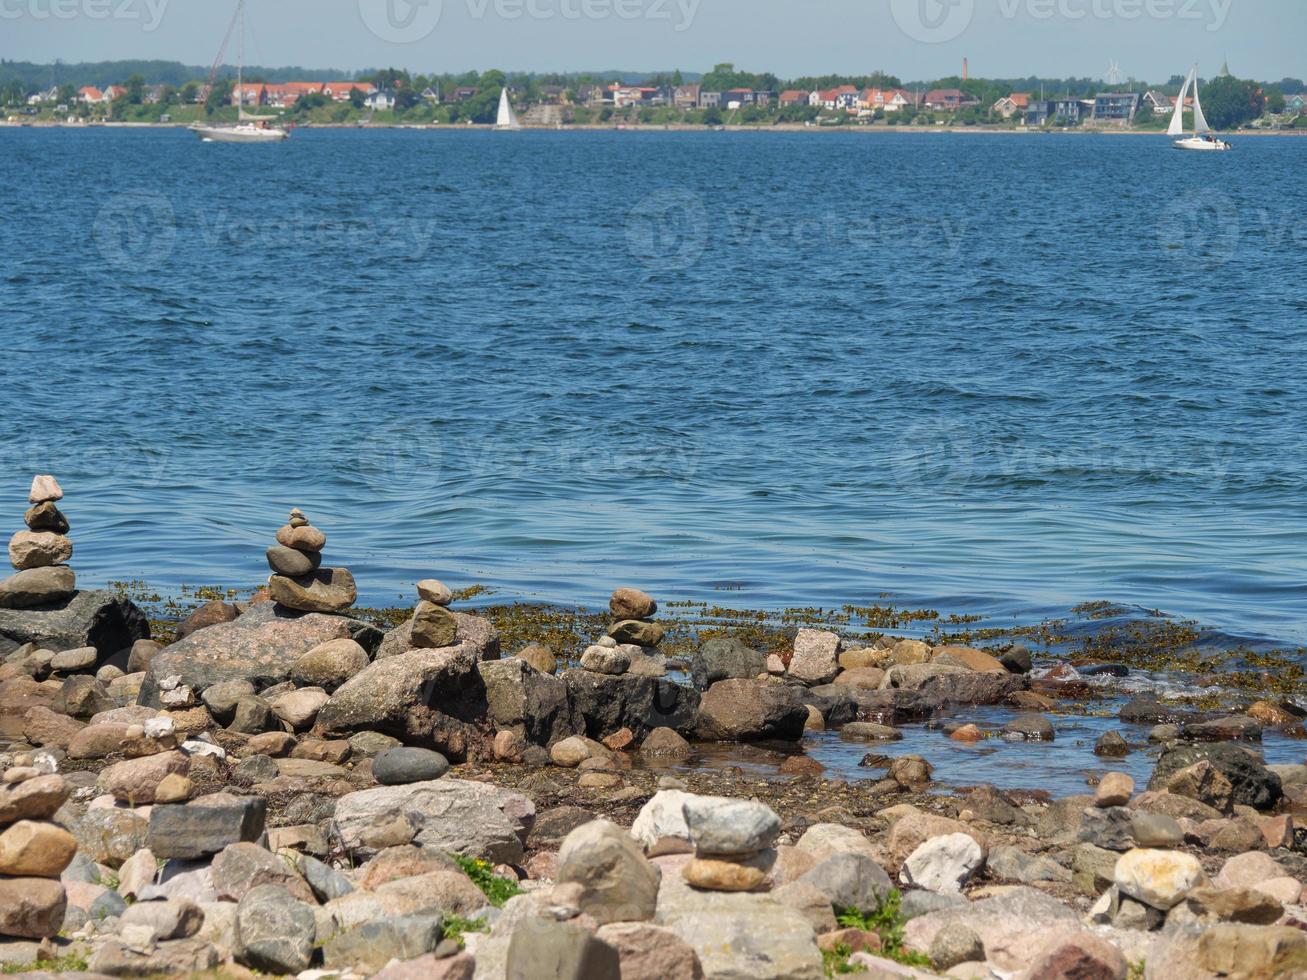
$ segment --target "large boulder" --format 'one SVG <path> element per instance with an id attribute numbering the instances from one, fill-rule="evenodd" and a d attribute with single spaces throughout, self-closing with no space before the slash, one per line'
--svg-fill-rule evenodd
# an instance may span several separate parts
<path id="1" fill-rule="evenodd" d="M 273 884 L 258 885 L 243 896 L 237 907 L 235 936 L 237 960 L 253 968 L 275 974 L 299 973 L 308 967 L 314 951 L 315 931 L 315 917 L 311 907 L 293 898 L 285 889 Z"/>
<path id="2" fill-rule="evenodd" d="M 365 790 L 341 796 L 336 805 L 335 819 L 342 841 L 356 857 L 367 858 L 387 847 L 411 844 L 508 864 L 522 861 L 525 841 L 536 815 L 532 802 L 521 794 L 487 784 L 446 778 L 436 781 Z"/>
<path id="3" fill-rule="evenodd" d="M 964 926 L 971 929 L 983 942 L 988 962 L 1006 971 L 1015 971 L 1029 964 L 1032 949 L 1044 941 L 1053 927 L 1076 927 L 1079 923 L 1079 915 L 1072 907 L 1031 887 L 1014 887 L 997 896 L 939 910 L 911 919 L 904 928 L 904 942 L 909 949 L 928 953 L 934 939 L 945 927 Z"/>
<path id="4" fill-rule="evenodd" d="M 491 718 L 498 729 L 510 729 L 533 743 L 548 746 L 559 740 L 584 731 L 584 724 L 576 722 L 567 684 L 561 679 L 539 671 L 520 658 L 477 662 L 476 666 L 485 688 L 485 698 Z"/>
<path id="5" fill-rule="evenodd" d="M 321 731 L 340 734 L 366 730 L 382 732 L 412 744 L 436 749 L 455 761 L 488 753 L 493 730 L 487 717 L 486 692 L 470 650 L 463 645 L 438 649 L 414 650 L 396 656 L 378 659 L 340 687 L 319 711 L 316 724 Z"/>
<path id="6" fill-rule="evenodd" d="M 258 691 L 289 679 L 300 656 L 330 639 L 353 638 L 365 648 L 376 647 L 382 634 L 372 625 L 344 617 L 317 613 L 303 614 L 286 610 L 273 602 L 258 603 L 232 622 L 209 626 L 163 649 L 149 663 L 138 701 L 142 704 L 159 707 L 159 681 L 175 675 L 198 693 L 215 684 L 237 680 L 250 681 Z"/>
<path id="7" fill-rule="evenodd" d="M 792 677 L 808 685 L 824 685 L 834 680 L 840 669 L 838 658 L 841 642 L 838 636 L 832 632 L 809 629 L 801 629 L 797 632 L 787 673 Z"/>
<path id="8" fill-rule="evenodd" d="M 50 607 L 31 609 L 0 609 L 0 657 L 31 641 L 55 652 L 94 646 L 101 660 L 149 636 L 149 625 L 144 613 L 129 600 L 104 590 L 82 590 L 65 603 Z"/>
<path id="9" fill-rule="evenodd" d="M 576 720 L 589 737 L 599 739 L 626 727 L 640 740 L 656 728 L 665 727 L 680 732 L 692 731 L 699 708 L 700 694 L 693 689 L 666 679 L 628 674 L 617 676 L 599 674 L 581 669 L 570 669 L 561 676 L 568 689 Z"/>
<path id="10" fill-rule="evenodd" d="M 1265 766 L 1257 756 L 1245 748 L 1233 743 L 1170 744 L 1160 756 L 1148 785 L 1150 790 L 1164 790 L 1177 773 L 1202 761 L 1207 761 L 1229 781 L 1232 787 L 1232 804 L 1250 806 L 1260 810 L 1269 810 L 1283 797 L 1283 789 L 1279 776 Z"/>
<path id="11" fill-rule="evenodd" d="M 735 637 L 718 637 L 706 641 L 694 653 L 691 660 L 691 673 L 695 686 L 701 690 L 706 690 L 717 681 L 738 678 L 754 679 L 767 672 L 765 654 L 750 648 Z"/>
<path id="12" fill-rule="evenodd" d="M 660 873 L 645 859 L 640 845 L 624 830 L 605 820 L 594 820 L 579 826 L 568 835 L 559 851 L 557 880 L 560 884 L 575 883 L 580 889 L 579 908 L 602 924 L 621 921 L 645 921 L 653 919 L 659 887 Z"/>
<path id="13" fill-rule="evenodd" d="M 809 712 L 797 690 L 790 686 L 767 681 L 734 679 L 715 683 L 702 697 L 696 729 L 699 738 L 706 741 L 746 741 L 771 739 L 794 740 L 801 739 Z"/>

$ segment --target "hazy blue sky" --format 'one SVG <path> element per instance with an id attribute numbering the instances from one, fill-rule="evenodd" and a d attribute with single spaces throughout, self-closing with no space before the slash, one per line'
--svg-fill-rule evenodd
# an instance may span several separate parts
<path id="1" fill-rule="evenodd" d="M 975 75 L 1103 76 L 1114 59 L 1124 75 L 1161 82 L 1197 61 L 1210 76 L 1227 56 L 1235 74 L 1273 80 L 1307 75 L 1307 0 L 418 0 L 249 0 L 249 63 L 350 69 L 391 66 L 427 71 L 491 68 L 535 70 L 707 68 L 720 61 L 786 75 L 883 69 L 907 79 L 926 79 L 958 72 L 965 55 Z M 235 4 L 227 0 L 0 0 L 0 57 L 32 61 L 160 58 L 207 65 L 213 60 Z"/>

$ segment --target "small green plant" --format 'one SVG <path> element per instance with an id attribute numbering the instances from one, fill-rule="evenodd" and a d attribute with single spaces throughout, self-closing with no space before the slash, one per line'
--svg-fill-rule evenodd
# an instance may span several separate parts
<path id="1" fill-rule="evenodd" d="M 822 950 L 823 967 L 825 975 L 829 977 L 845 974 L 860 972 L 860 969 L 849 962 L 852 950 L 847 944 L 836 944 L 833 949 Z"/>
<path id="2" fill-rule="evenodd" d="M 901 908 L 901 893 L 892 889 L 873 912 L 865 915 L 856 909 L 844 908 L 836 910 L 837 923 L 844 928 L 853 928 L 876 933 L 880 936 L 882 946 L 881 955 L 908 966 L 929 968 L 932 962 L 923 954 L 905 949 L 903 945 L 905 920 Z"/>
<path id="3" fill-rule="evenodd" d="M 29 964 L 6 964 L 0 967 L 0 974 L 8 975 L 32 972 L 62 973 L 67 972 L 84 972 L 88 970 L 89 962 L 85 950 L 81 950 L 48 960 L 42 960 Z"/>
<path id="4" fill-rule="evenodd" d="M 508 899 L 523 893 L 515 880 L 495 875 L 491 864 L 483 860 L 457 855 L 451 855 L 459 866 L 485 895 L 489 904 L 497 908 L 502 906 Z"/>
<path id="5" fill-rule="evenodd" d="M 460 916 L 452 915 L 445 918 L 443 929 L 443 937 L 457 942 L 460 947 L 464 945 L 466 933 L 488 932 L 485 922 L 481 919 L 468 919 Z"/>
<path id="6" fill-rule="evenodd" d="M 1144 980 L 1146 973 L 1146 960 L 1140 960 L 1129 964 L 1128 980 Z"/>

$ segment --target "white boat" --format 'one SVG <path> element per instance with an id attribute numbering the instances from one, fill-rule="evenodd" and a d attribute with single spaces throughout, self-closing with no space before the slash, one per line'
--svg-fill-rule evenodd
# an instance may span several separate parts
<path id="1" fill-rule="evenodd" d="M 238 65 L 236 92 L 238 109 L 238 122 L 234 124 L 211 124 L 195 123 L 190 128 L 203 142 L 244 143 L 274 143 L 289 139 L 289 130 L 278 126 L 270 125 L 277 117 L 247 114 L 244 109 L 243 68 L 245 43 L 244 0 L 239 0 L 233 26 L 239 26 Z M 230 27 L 210 77 L 210 85 L 222 59 L 230 33 Z"/>
<path id="2" fill-rule="evenodd" d="M 508 89 L 503 87 L 501 94 L 495 127 L 495 131 L 516 131 L 522 128 L 509 100 Z"/>
<path id="3" fill-rule="evenodd" d="M 1232 151 L 1232 145 L 1214 135 L 1203 113 L 1199 92 L 1198 68 L 1196 64 L 1187 77 L 1179 95 L 1167 134 L 1173 139 L 1175 148 L 1183 150 L 1210 152 Z M 1192 85 L 1193 93 L 1194 135 L 1185 137 L 1184 121 L 1185 100 Z"/>

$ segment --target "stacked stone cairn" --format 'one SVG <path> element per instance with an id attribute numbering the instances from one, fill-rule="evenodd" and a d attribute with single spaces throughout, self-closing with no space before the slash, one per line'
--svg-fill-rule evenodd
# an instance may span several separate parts
<path id="1" fill-rule="evenodd" d="M 412 622 L 411 646 L 418 649 L 437 649 L 454 645 L 458 626 L 456 617 L 448 608 L 453 600 L 452 591 L 439 580 L 428 579 L 416 583 L 419 599 Z"/>
<path id="2" fill-rule="evenodd" d="M 297 508 L 290 510 L 288 522 L 276 532 L 277 544 L 267 549 L 266 558 L 273 573 L 268 582 L 272 598 L 283 607 L 301 612 L 324 613 L 339 613 L 351 607 L 358 597 L 355 582 L 348 568 L 321 568 L 321 553 L 326 541 L 326 535 L 310 523 L 303 511 Z"/>
<path id="3" fill-rule="evenodd" d="M 636 588 L 623 587 L 615 590 L 610 597 L 609 606 L 613 621 L 607 633 L 583 652 L 580 665 L 584 669 L 596 673 L 619 676 L 629 672 L 643 675 L 661 676 L 666 670 L 664 658 L 657 653 L 657 647 L 665 635 L 662 626 L 650 619 L 657 611 L 657 601 Z"/>
<path id="4" fill-rule="evenodd" d="M 21 753 L 4 773 L 0 785 L 0 936 L 39 940 L 56 936 L 63 926 L 68 898 L 60 876 L 75 856 L 78 844 L 72 834 L 50 821 L 69 796 L 72 788 L 56 771 L 55 760 L 46 752 Z"/>
<path id="5" fill-rule="evenodd" d="M 23 516 L 28 530 L 15 533 L 9 543 L 9 559 L 16 573 L 0 582 L 0 608 L 30 608 L 62 602 L 72 597 L 76 591 L 75 572 L 66 564 L 73 554 L 73 543 L 67 535 L 70 523 L 56 505 L 64 494 L 53 476 L 36 475 L 32 482 L 28 500 L 31 505 Z"/>
<path id="6" fill-rule="evenodd" d="M 769 890 L 777 853 L 773 846 L 781 830 L 781 820 L 771 808 L 760 802 L 729 798 L 685 795 L 682 808 L 690 842 L 694 848 L 694 858 L 683 868 L 682 875 L 692 888 L 711 891 L 744 892 Z"/>

